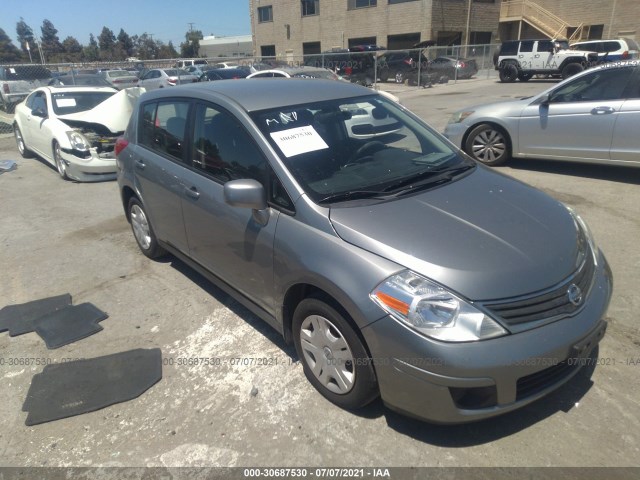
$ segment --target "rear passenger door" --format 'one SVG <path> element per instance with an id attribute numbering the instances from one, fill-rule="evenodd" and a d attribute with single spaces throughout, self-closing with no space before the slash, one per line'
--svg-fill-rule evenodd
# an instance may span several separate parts
<path id="1" fill-rule="evenodd" d="M 640 67 L 636 67 L 635 72 L 628 85 L 627 90 L 624 95 L 625 100 L 621 107 L 614 126 L 610 155 L 612 160 L 634 162 L 640 165 L 640 142 L 638 142 L 638 128 L 640 125 Z"/>
<path id="2" fill-rule="evenodd" d="M 273 267 L 273 249 L 274 235 L 279 214 L 277 209 L 267 208 L 262 222 L 256 218 L 253 211 L 247 208 L 230 207 L 224 200 L 223 185 L 229 180 L 252 178 L 262 183 L 266 189 L 271 174 L 267 161 L 252 138 L 234 115 L 219 106 L 209 103 L 199 103 L 195 105 L 191 149 L 191 170 L 185 173 L 184 182 L 185 193 L 183 207 L 185 224 L 191 258 L 240 292 L 269 313 L 274 314 Z"/>
<path id="3" fill-rule="evenodd" d="M 134 179 L 136 188 L 140 194 L 158 239 L 185 253 L 189 253 L 182 211 L 182 201 L 184 186 L 181 180 L 186 174 L 187 168 L 185 164 L 186 154 L 185 142 L 187 121 L 190 105 L 186 100 L 170 100 L 154 101 L 142 105 L 138 125 L 138 143 L 135 153 L 134 170 L 135 174 Z"/>

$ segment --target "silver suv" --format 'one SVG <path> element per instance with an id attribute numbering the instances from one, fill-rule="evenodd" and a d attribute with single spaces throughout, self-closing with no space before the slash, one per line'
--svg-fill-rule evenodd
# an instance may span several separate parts
<path id="1" fill-rule="evenodd" d="M 117 144 L 118 180 L 123 207 L 141 252 L 152 259 L 169 251 L 218 285 L 293 343 L 307 378 L 323 396 L 343 408 L 360 408 L 380 396 L 390 408 L 434 422 L 456 423 L 477 420 L 519 408 L 551 392 L 574 376 L 595 350 L 607 327 L 604 319 L 613 287 L 608 265 L 582 218 L 546 194 L 472 161 L 404 107 L 370 90 L 350 83 L 310 79 L 271 79 L 200 83 L 152 91 L 142 95 L 125 134 Z M 397 126 L 391 131 L 380 122 L 391 119 Z"/>
<path id="2" fill-rule="evenodd" d="M 551 40 L 517 40 L 504 42 L 497 53 L 495 60 L 495 67 L 499 72 L 501 82 L 513 82 L 517 79 L 527 81 L 535 75 L 561 75 L 563 79 L 567 78 L 597 63 L 598 59 L 598 53 L 573 50 L 569 50 L 567 41 Z"/>

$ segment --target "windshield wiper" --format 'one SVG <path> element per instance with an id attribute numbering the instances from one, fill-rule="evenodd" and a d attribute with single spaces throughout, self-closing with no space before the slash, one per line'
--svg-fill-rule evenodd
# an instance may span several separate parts
<path id="1" fill-rule="evenodd" d="M 318 203 L 330 203 L 337 202 L 360 199 L 376 198 L 381 199 L 386 198 L 380 196 L 386 192 L 381 191 L 361 190 L 353 190 L 334 194 L 327 196 L 319 200 Z"/>
<path id="2" fill-rule="evenodd" d="M 388 193 L 392 196 L 399 196 L 413 191 L 417 189 L 450 181 L 456 176 L 475 167 L 475 165 L 466 164 L 455 168 L 428 170 L 418 173 L 412 176 L 398 181 L 386 187 L 383 191 Z"/>

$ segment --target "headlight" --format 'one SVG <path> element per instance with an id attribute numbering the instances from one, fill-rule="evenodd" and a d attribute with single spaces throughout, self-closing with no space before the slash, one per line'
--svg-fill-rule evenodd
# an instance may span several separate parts
<path id="1" fill-rule="evenodd" d="M 582 217 L 576 212 L 572 208 L 565 205 L 565 206 L 573 218 L 577 228 L 583 232 L 585 237 L 587 241 L 592 254 L 594 258 L 594 262 L 597 264 L 598 258 L 597 254 L 598 248 L 591 230 L 588 225 Z"/>
<path id="2" fill-rule="evenodd" d="M 476 112 L 472 111 L 462 111 L 454 114 L 453 114 L 448 123 L 452 124 L 459 123 L 463 122 L 466 118 Z"/>
<path id="3" fill-rule="evenodd" d="M 88 140 L 81 134 L 75 131 L 67 131 L 67 135 L 71 144 L 72 149 L 80 151 L 88 151 L 91 146 Z"/>
<path id="4" fill-rule="evenodd" d="M 481 340 L 502 336 L 508 333 L 503 327 L 470 304 L 437 284 L 411 271 L 405 271 L 388 278 L 372 291 L 371 298 L 380 306 L 395 318 L 422 334 L 435 339 L 448 342 L 463 342 Z"/>

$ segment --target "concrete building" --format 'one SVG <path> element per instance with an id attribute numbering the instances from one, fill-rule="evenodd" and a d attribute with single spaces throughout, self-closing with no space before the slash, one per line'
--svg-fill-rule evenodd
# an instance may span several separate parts
<path id="1" fill-rule="evenodd" d="M 390 49 L 403 49 L 422 42 L 431 41 L 438 45 L 482 44 L 494 42 L 497 38 L 500 0 L 250 0 L 250 11 L 255 54 L 259 56 L 276 56 L 291 59 L 303 55 L 367 44 L 385 46 Z"/>
<path id="2" fill-rule="evenodd" d="M 252 35 L 243 35 L 239 36 L 230 36 L 226 37 L 210 36 L 206 36 L 199 42 L 200 46 L 199 53 L 200 56 L 209 58 L 214 57 L 241 57 L 252 56 L 253 52 L 253 44 Z"/>

